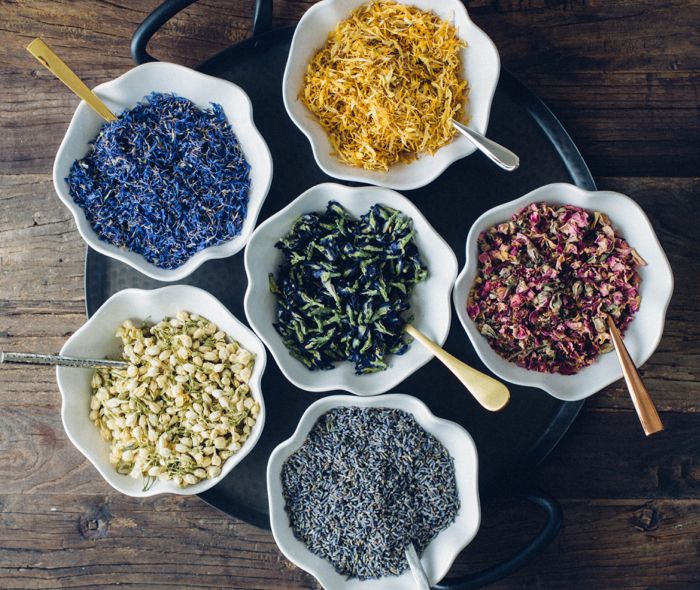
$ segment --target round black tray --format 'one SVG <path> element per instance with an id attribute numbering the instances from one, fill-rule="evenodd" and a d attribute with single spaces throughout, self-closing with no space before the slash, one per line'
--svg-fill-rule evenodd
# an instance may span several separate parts
<path id="1" fill-rule="evenodd" d="M 474 220 L 488 208 L 515 198 L 543 184 L 560 181 L 571 182 L 588 189 L 596 189 L 590 172 L 569 136 L 547 107 L 508 72 L 503 70 L 493 105 L 488 136 L 517 152 L 522 160 L 519 170 L 507 174 L 478 153 L 457 162 L 429 186 L 406 193 L 453 248 L 462 266 L 467 233 Z M 504 410 L 493 414 L 482 409 L 443 366 L 433 360 L 395 389 L 421 398 L 437 416 L 452 419 L 467 428 L 476 442 L 480 458 L 480 486 L 482 501 L 511 491 L 511 485 L 520 481 L 553 449 L 577 415 L 582 403 L 564 403 L 537 389 L 511 386 L 512 400 Z M 331 179 L 322 173 L 315 162 L 308 141 L 287 117 L 281 97 L 281 80 L 294 27 L 268 31 L 271 20 L 271 0 L 257 0 L 254 37 L 228 49 L 201 65 L 198 70 L 237 83 L 252 99 L 255 123 L 270 147 L 275 167 L 271 189 L 260 214 L 261 222 L 311 186 Z M 261 527 L 269 527 L 265 474 L 267 460 L 273 448 L 291 435 L 303 411 L 322 395 L 299 390 L 285 379 L 273 361 L 269 362 L 262 382 L 268 416 L 262 437 L 252 452 L 223 482 L 201 495 L 207 502 L 231 515 Z M 85 272 L 86 307 L 89 317 L 113 293 L 127 287 L 153 288 L 164 285 L 88 248 Z M 182 283 L 197 285 L 217 296 L 242 322 L 246 281 L 242 252 L 230 258 L 207 262 Z M 531 543 L 505 563 L 470 577 L 443 583 L 444 588 L 474 589 L 510 573 L 547 544 L 557 534 L 562 516 L 555 502 L 542 494 L 524 494 L 547 512 L 547 523 Z M 148 39 L 172 15 L 195 0 L 170 0 L 159 7 L 137 30 L 131 46 L 137 64 L 153 59 L 144 51 Z M 454 320 L 445 348 L 471 365 L 484 370 L 459 322 Z"/>

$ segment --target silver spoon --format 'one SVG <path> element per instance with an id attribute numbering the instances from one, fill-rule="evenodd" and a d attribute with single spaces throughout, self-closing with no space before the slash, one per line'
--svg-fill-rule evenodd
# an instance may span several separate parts
<path id="1" fill-rule="evenodd" d="M 59 355 L 55 355 L 28 353 L 4 352 L 0 351 L 0 364 L 5 363 L 41 365 L 48 365 L 72 367 L 85 368 L 128 368 L 128 362 L 100 359 L 88 359 L 71 357 Z"/>
<path id="2" fill-rule="evenodd" d="M 470 140 L 478 149 L 499 166 L 508 171 L 512 171 L 518 168 L 520 161 L 518 156 L 503 146 L 489 139 L 483 135 L 452 119 L 453 126 Z"/>
<path id="3" fill-rule="evenodd" d="M 430 590 L 430 585 L 428 581 L 427 576 L 423 568 L 414 545 L 411 543 L 405 548 L 405 555 L 414 578 L 418 590 Z"/>

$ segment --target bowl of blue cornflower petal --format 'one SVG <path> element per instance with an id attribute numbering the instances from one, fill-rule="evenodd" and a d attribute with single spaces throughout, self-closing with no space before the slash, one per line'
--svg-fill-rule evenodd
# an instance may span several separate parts
<path id="1" fill-rule="evenodd" d="M 248 284 L 243 306 L 250 326 L 266 344 L 284 375 L 297 387 L 310 391 L 345 390 L 357 395 L 376 395 L 390 390 L 432 359 L 432 353 L 405 333 L 406 323 L 412 324 L 441 346 L 447 339 L 451 318 L 450 292 L 458 271 L 455 253 L 407 197 L 387 188 L 363 186 L 351 187 L 328 183 L 315 185 L 257 227 L 244 255 Z"/>
<path id="2" fill-rule="evenodd" d="M 437 417 L 417 398 L 402 394 L 389 394 L 368 398 L 343 395 L 324 397 L 308 407 L 292 437 L 275 448 L 268 461 L 267 478 L 271 528 L 276 542 L 283 554 L 296 565 L 315 576 L 323 587 L 330 590 L 413 590 L 416 586 L 405 557 L 405 549 L 410 543 L 415 547 L 431 586 L 446 575 L 458 554 L 476 536 L 480 523 L 477 450 L 471 436 L 460 425 Z"/>
<path id="3" fill-rule="evenodd" d="M 155 62 L 137 66 L 116 79 L 98 86 L 93 90 L 117 116 L 116 121 L 106 123 L 84 101 L 78 106 L 56 156 L 52 175 L 58 196 L 71 211 L 83 240 L 94 250 L 121 261 L 159 281 L 177 281 L 187 276 L 208 259 L 228 257 L 242 249 L 249 239 L 272 180 L 272 155 L 254 123 L 251 101 L 239 86 L 175 64 Z"/>

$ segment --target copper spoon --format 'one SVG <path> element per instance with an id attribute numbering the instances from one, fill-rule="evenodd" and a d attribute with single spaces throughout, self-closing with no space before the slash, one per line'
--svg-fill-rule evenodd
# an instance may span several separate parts
<path id="1" fill-rule="evenodd" d="M 662 431 L 664 428 L 655 405 L 638 372 L 625 346 L 620 333 L 612 318 L 608 315 L 607 322 L 611 338 L 620 363 L 629 392 L 646 436 Z"/>
<path id="2" fill-rule="evenodd" d="M 431 351 L 437 359 L 441 361 L 462 383 L 482 406 L 491 411 L 501 410 L 508 402 L 510 398 L 509 390 L 503 383 L 467 365 L 446 351 L 426 336 L 411 324 L 407 324 L 404 329 L 410 335 Z"/>

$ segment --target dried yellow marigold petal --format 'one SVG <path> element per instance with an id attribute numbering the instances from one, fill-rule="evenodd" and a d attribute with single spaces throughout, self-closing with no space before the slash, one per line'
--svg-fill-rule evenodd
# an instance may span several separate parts
<path id="1" fill-rule="evenodd" d="M 370 170 L 386 170 L 395 163 L 414 160 L 421 152 L 433 153 L 456 135 L 450 119 L 464 120 L 468 85 L 462 77 L 461 51 L 467 44 L 458 37 L 456 28 L 433 13 L 393 2 L 380 0 L 357 8 L 329 34 L 325 45 L 308 64 L 300 99 L 317 118 L 327 134 L 335 153 L 342 162 Z"/>

